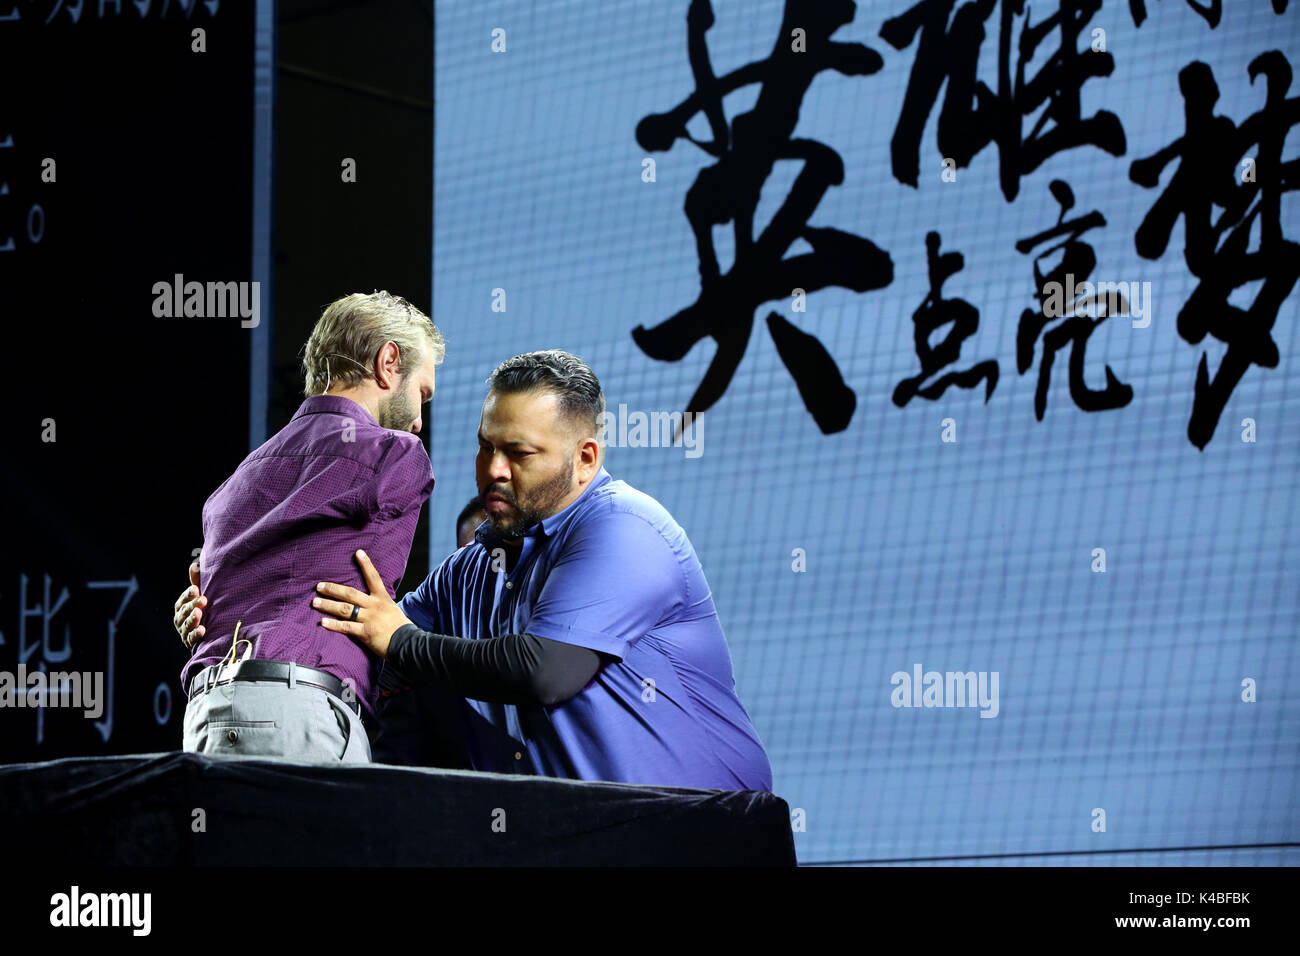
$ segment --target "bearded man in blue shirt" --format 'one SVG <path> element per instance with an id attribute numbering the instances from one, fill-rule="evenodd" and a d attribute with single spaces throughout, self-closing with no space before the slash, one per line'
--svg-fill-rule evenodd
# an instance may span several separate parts
<path id="1" fill-rule="evenodd" d="M 458 697 L 460 731 L 475 770 L 694 788 L 771 791 L 770 761 L 735 690 L 730 654 L 700 562 L 684 531 L 658 501 L 607 474 L 602 439 L 605 400 L 596 376 L 580 358 L 552 349 L 518 356 L 501 364 L 491 375 L 478 433 L 477 483 L 488 519 L 477 528 L 474 542 L 448 556 L 419 587 L 396 604 L 364 552 L 356 553 L 370 592 L 322 581 L 312 605 L 330 615 L 320 622 L 387 660 L 380 682 L 390 690 L 411 682 L 433 684 Z"/>

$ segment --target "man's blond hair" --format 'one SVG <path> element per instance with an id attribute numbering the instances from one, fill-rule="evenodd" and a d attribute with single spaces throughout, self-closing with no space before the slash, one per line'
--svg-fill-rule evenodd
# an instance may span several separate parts
<path id="1" fill-rule="evenodd" d="M 304 347 L 302 357 L 306 396 L 322 395 L 337 386 L 352 387 L 375 377 L 375 365 L 379 351 L 390 340 L 399 348 L 399 371 L 404 374 L 430 357 L 435 365 L 441 364 L 445 355 L 445 344 L 441 334 L 431 319 L 403 298 L 381 290 L 368 294 L 355 293 L 336 300 L 324 310 Z"/>

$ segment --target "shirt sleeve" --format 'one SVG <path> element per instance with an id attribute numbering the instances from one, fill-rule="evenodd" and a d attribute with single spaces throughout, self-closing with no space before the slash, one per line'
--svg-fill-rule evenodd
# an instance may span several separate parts
<path id="1" fill-rule="evenodd" d="M 397 603 L 402 613 L 420 629 L 429 632 L 444 634 L 452 630 L 444 616 L 450 606 L 446 599 L 447 582 L 452 574 L 451 562 L 455 556 L 455 552 L 445 559 L 413 590 L 406 593 Z M 378 680 L 380 693 L 410 690 L 417 681 L 401 671 L 391 654 L 383 663 Z"/>
<path id="2" fill-rule="evenodd" d="M 413 433 L 394 432 L 385 438 L 386 444 L 378 461 L 373 479 L 365 483 L 359 496 L 360 508 L 370 517 L 381 519 L 393 519 L 423 505 L 434 487 L 434 477 L 430 460 L 419 438 Z"/>
<path id="3" fill-rule="evenodd" d="M 524 630 L 529 634 L 592 649 L 622 660 L 630 646 L 687 603 L 685 573 L 672 546 L 647 519 L 631 512 L 609 511 L 593 514 L 570 533 L 534 605 L 533 612 Z"/>
<path id="4" fill-rule="evenodd" d="M 443 620 L 443 612 L 448 606 L 444 599 L 445 583 L 450 573 L 449 564 L 455 554 L 443 560 L 414 590 L 406 593 L 398 602 L 400 610 L 411 621 L 424 630 L 439 633 L 446 633 L 453 629 Z"/>
<path id="5" fill-rule="evenodd" d="M 469 698 L 495 703 L 556 705 L 578 694 L 593 678 L 603 663 L 597 653 L 586 648 L 524 634 L 484 639 L 468 639 L 432 634 L 408 623 L 393 634 L 388 651 L 388 662 L 421 683 L 434 683 Z"/>

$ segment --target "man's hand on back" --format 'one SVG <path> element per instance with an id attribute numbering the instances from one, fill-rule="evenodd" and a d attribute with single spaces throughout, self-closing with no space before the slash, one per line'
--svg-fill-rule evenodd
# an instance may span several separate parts
<path id="1" fill-rule="evenodd" d="M 203 609 L 207 603 L 207 599 L 199 593 L 199 580 L 200 562 L 196 559 L 189 567 L 191 586 L 180 595 L 175 604 L 174 626 L 183 643 L 187 649 L 192 649 L 193 643 L 203 637 L 205 629 L 200 623 Z"/>
<path id="2" fill-rule="evenodd" d="M 370 590 L 369 594 L 350 587 L 324 581 L 316 586 L 318 593 L 325 596 L 313 599 L 312 606 L 342 619 L 323 618 L 320 624 L 327 629 L 348 635 L 364 647 L 385 659 L 392 634 L 410 622 L 395 602 L 390 598 L 379 574 L 363 551 L 358 551 L 355 556 Z"/>

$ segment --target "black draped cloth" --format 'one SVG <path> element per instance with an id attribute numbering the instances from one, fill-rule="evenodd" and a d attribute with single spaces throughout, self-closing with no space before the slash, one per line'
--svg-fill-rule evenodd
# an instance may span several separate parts
<path id="1" fill-rule="evenodd" d="M 792 866 L 796 864 L 788 805 L 767 792 L 697 790 L 381 765 L 346 767 L 308 765 L 273 759 L 219 758 L 175 752 L 163 754 L 61 759 L 48 762 L 0 766 L 0 828 L 12 859 L 31 854 L 94 866 L 692 866 Z"/>

